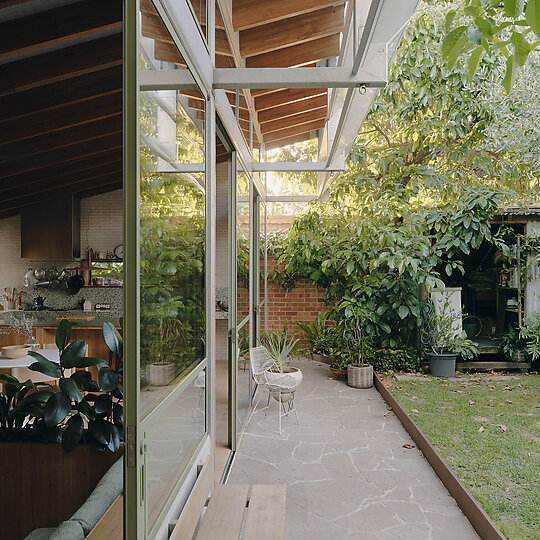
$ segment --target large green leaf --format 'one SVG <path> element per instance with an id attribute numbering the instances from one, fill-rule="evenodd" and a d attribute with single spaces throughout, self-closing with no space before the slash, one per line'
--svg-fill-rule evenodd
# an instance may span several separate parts
<path id="1" fill-rule="evenodd" d="M 506 72 L 502 83 L 507 93 L 510 93 L 513 84 L 514 74 L 514 59 L 511 55 L 506 62 Z"/>
<path id="2" fill-rule="evenodd" d="M 123 346 L 123 340 L 121 336 L 113 324 L 109 322 L 105 322 L 102 329 L 104 340 L 108 348 L 114 353 L 120 355 L 122 354 Z"/>
<path id="3" fill-rule="evenodd" d="M 62 319 L 59 324 L 57 328 L 55 339 L 56 345 L 59 350 L 63 350 L 70 341 L 71 339 L 72 328 L 70 322 L 66 319 Z"/>
<path id="4" fill-rule="evenodd" d="M 61 372 L 60 365 L 56 363 L 50 361 L 42 355 L 34 351 L 29 351 L 28 355 L 36 359 L 37 361 L 29 366 L 29 369 L 43 373 L 54 378 L 60 377 L 62 373 Z"/>
<path id="5" fill-rule="evenodd" d="M 446 34 L 443 40 L 441 49 L 443 57 L 448 59 L 450 55 L 455 48 L 459 46 L 460 41 L 468 27 L 464 25 L 462 25 L 455 28 Z M 462 46 L 460 50 L 461 52 Z"/>
<path id="6" fill-rule="evenodd" d="M 515 61 L 519 66 L 523 66 L 525 63 L 531 50 L 531 46 L 525 37 L 519 32 L 514 32 L 511 37 L 511 40 L 514 46 Z"/>
<path id="7" fill-rule="evenodd" d="M 109 413 L 111 409 L 112 405 L 112 397 L 108 394 L 100 394 L 96 399 L 94 405 L 94 409 L 96 414 L 100 415 Z"/>
<path id="8" fill-rule="evenodd" d="M 68 415 L 71 409 L 71 401 L 63 392 L 57 392 L 52 395 L 47 402 L 44 409 L 44 420 L 47 426 L 51 427 L 60 424 Z"/>
<path id="9" fill-rule="evenodd" d="M 59 382 L 59 386 L 62 391 L 66 395 L 71 398 L 77 403 L 78 403 L 82 400 L 82 396 L 78 388 L 76 383 L 73 379 L 69 378 L 64 378 L 62 377 Z"/>
<path id="10" fill-rule="evenodd" d="M 74 368 L 83 368 L 107 363 L 102 359 L 90 357 L 74 357 L 63 361 L 63 366 L 65 369 Z"/>
<path id="11" fill-rule="evenodd" d="M 64 364 L 70 360 L 70 359 L 84 357 L 86 354 L 86 350 L 87 348 L 86 343 L 82 340 L 76 340 L 68 345 L 61 353 L 60 362 L 63 367 L 74 367 L 72 366 L 67 366 Z"/>
<path id="12" fill-rule="evenodd" d="M 528 0 L 525 15 L 526 20 L 535 34 L 540 38 L 540 0 Z"/>
<path id="13" fill-rule="evenodd" d="M 117 386 L 118 382 L 118 375 L 110 367 L 104 367 L 98 371 L 98 384 L 101 391 L 107 392 L 113 390 Z"/>
<path id="14" fill-rule="evenodd" d="M 511 18 L 517 18 L 523 13 L 524 5 L 524 0 L 504 0 L 504 11 L 507 16 Z"/>
<path id="15" fill-rule="evenodd" d="M 469 59 L 468 64 L 468 76 L 469 80 L 472 80 L 477 69 L 480 60 L 483 54 L 484 50 L 481 46 L 478 46 L 472 53 Z"/>
<path id="16" fill-rule="evenodd" d="M 71 452 L 77 445 L 80 441 L 83 433 L 84 427 L 84 423 L 82 418 L 80 414 L 75 414 L 67 421 L 67 425 L 62 434 L 62 439 L 61 443 L 63 448 L 65 452 Z"/>

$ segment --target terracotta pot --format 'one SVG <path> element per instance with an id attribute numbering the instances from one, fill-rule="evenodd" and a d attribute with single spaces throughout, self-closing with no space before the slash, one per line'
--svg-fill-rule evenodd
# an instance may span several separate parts
<path id="1" fill-rule="evenodd" d="M 150 385 L 155 386 L 165 386 L 170 384 L 174 376 L 175 372 L 175 365 L 171 363 L 166 364 L 149 364 L 148 369 L 148 380 Z"/>
<path id="2" fill-rule="evenodd" d="M 330 370 L 336 379 L 345 381 L 347 378 L 347 370 L 340 370 L 330 366 Z"/>
<path id="3" fill-rule="evenodd" d="M 44 527 L 56 527 L 63 521 L 69 519 L 73 514 L 86 500 L 104 474 L 121 455 L 122 449 L 114 454 L 108 451 L 101 452 L 87 444 L 80 444 L 71 452 L 66 454 L 60 445 L 26 441 L 24 442 L 0 442 L 0 463 L 2 463 L 2 489 L 0 489 L 0 525 L 3 531 L 1 537 L 7 539 L 23 539 L 34 529 Z"/>
<path id="4" fill-rule="evenodd" d="M 312 360 L 315 361 L 327 364 L 331 364 L 331 359 L 329 356 L 319 353 L 312 353 Z"/>

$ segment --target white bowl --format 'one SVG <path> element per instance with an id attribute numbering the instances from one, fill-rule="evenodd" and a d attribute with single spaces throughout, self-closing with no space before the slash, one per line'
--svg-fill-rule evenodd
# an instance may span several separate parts
<path id="1" fill-rule="evenodd" d="M 27 345 L 14 345 L 10 346 L 4 346 L 1 350 L 4 357 L 12 359 L 16 359 L 25 357 L 31 349 L 31 347 Z"/>

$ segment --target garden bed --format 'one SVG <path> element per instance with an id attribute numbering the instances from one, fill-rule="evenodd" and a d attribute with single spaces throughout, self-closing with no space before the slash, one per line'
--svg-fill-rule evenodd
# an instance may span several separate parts
<path id="1" fill-rule="evenodd" d="M 511 377 L 495 377 L 491 375 L 461 375 L 451 381 L 426 377 L 406 381 L 388 380 L 384 383 L 463 483 L 478 500 L 486 511 L 509 539 L 531 539 L 540 537 L 540 501 L 537 493 L 540 479 L 540 377 L 536 375 L 518 375 Z"/>

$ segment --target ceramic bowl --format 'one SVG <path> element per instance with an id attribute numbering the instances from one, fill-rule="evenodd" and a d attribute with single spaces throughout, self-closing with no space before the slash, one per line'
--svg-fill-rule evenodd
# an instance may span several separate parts
<path id="1" fill-rule="evenodd" d="M 14 345 L 10 346 L 4 346 L 1 350 L 4 357 L 12 359 L 22 358 L 26 356 L 31 349 L 31 347 L 26 345 Z"/>

